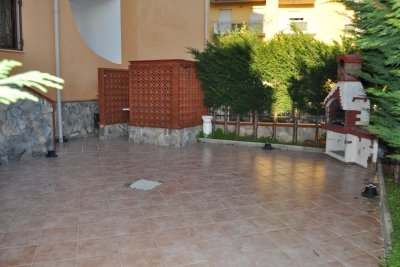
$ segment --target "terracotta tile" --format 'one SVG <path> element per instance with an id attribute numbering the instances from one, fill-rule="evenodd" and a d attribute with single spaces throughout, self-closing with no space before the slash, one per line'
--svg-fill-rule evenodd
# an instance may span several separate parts
<path id="1" fill-rule="evenodd" d="M 181 217 L 178 215 L 174 215 L 170 216 L 166 216 L 150 218 L 147 219 L 147 222 L 152 231 L 154 232 L 167 229 L 178 228 L 183 227 L 183 224 L 181 222 Z"/>
<path id="2" fill-rule="evenodd" d="M 85 224 L 98 223 L 103 223 L 112 222 L 112 218 L 110 212 L 105 210 L 106 211 L 88 212 L 80 213 L 79 216 L 79 224 L 81 225 Z"/>
<path id="3" fill-rule="evenodd" d="M 173 228 L 175 229 L 170 229 L 158 231 L 159 232 L 154 232 L 154 237 L 156 242 L 158 246 L 180 245 L 194 242 L 194 241 L 186 230 L 185 228 Z"/>
<path id="4" fill-rule="evenodd" d="M 144 267 L 164 267 L 161 254 L 158 249 L 148 249 L 144 250 L 141 250 L 133 251 L 129 253 L 121 255 L 121 263 L 123 267 L 139 266 Z"/>
<path id="5" fill-rule="evenodd" d="M 233 208 L 233 209 L 241 218 L 246 219 L 252 218 L 265 216 L 266 215 L 266 211 L 258 205 L 248 205 L 246 206 L 242 206 Z"/>
<path id="6" fill-rule="evenodd" d="M 100 211 L 109 209 L 108 201 L 107 199 L 104 199 L 100 200 L 81 200 L 80 207 L 80 212 Z"/>
<path id="7" fill-rule="evenodd" d="M 365 252 L 356 246 L 349 242 L 341 238 L 335 238 L 333 239 L 325 240 L 317 243 L 319 248 L 329 253 L 329 254 L 337 259 L 346 258 L 356 256 L 365 253 Z"/>
<path id="8" fill-rule="evenodd" d="M 75 213 L 68 213 L 64 214 L 55 215 L 57 214 L 55 214 L 47 216 L 44 224 L 44 228 L 58 228 L 76 226 L 78 225 L 78 215 Z"/>
<path id="9" fill-rule="evenodd" d="M 221 199 L 210 199 L 212 200 L 207 200 L 199 202 L 200 205 L 206 210 L 215 210 L 226 209 L 230 207 Z"/>
<path id="10" fill-rule="evenodd" d="M 0 266 L 14 266 L 27 264 L 31 264 L 33 261 L 37 247 L 36 245 L 32 246 L 28 246 L 16 247 L 0 249 Z"/>
<path id="11" fill-rule="evenodd" d="M 383 254 L 378 207 L 359 195 L 364 179 L 370 178 L 370 172 L 357 166 L 341 164 L 318 153 L 311 153 L 277 150 L 270 153 L 252 148 L 195 144 L 179 150 L 139 144 L 127 143 L 125 139 L 100 141 L 96 138 L 70 141 L 58 154 L 64 160 L 49 164 L 39 164 L 29 161 L 7 167 L 8 177 L 0 176 L 0 267 L 6 260 L 18 261 L 19 266 L 31 267 L 36 243 L 40 244 L 37 255 L 40 262 L 34 263 L 32 267 L 107 266 L 174 266 L 176 262 L 191 266 L 291 266 L 295 267 L 324 266 L 368 266 L 372 261 L 375 267 Z M 126 182 L 143 178 L 153 180 L 161 179 L 165 182 L 159 189 L 146 191 L 132 190 L 124 186 Z M 368 252 L 364 258 L 357 256 L 357 249 Z M 74 243 L 71 249 L 62 250 L 62 244 Z M 177 246 L 188 253 L 175 252 Z M 55 259 L 64 257 L 70 252 L 71 259 Z M 82 238 L 89 238 L 78 241 L 78 227 Z M 38 242 L 35 232 L 42 233 Z M 54 173 L 54 177 L 46 177 L 49 172 Z M 4 174 L 4 168 L 0 165 L 0 171 Z M 154 242 L 162 247 L 154 248 Z"/>
<path id="12" fill-rule="evenodd" d="M 77 267 L 119 267 L 121 266 L 119 260 L 119 258 L 117 254 L 109 254 L 105 256 L 92 257 L 80 259 L 77 262 Z"/>
<path id="13" fill-rule="evenodd" d="M 131 219 L 127 218 L 129 219 L 122 219 L 124 220 L 119 219 L 114 221 L 115 232 L 117 236 L 122 235 L 126 235 L 135 233 L 146 232 L 150 231 L 150 229 L 145 219 Z"/>
<path id="14" fill-rule="evenodd" d="M 337 235 L 325 227 L 321 225 L 315 224 L 310 224 L 306 225 L 298 225 L 291 228 L 304 238 L 311 242 L 320 241 L 330 239 L 337 237 Z"/>
<path id="15" fill-rule="evenodd" d="M 222 238 L 226 236 L 226 234 L 223 230 L 219 225 L 214 223 L 215 224 L 207 224 L 189 227 L 186 228 L 190 236 L 196 241 L 202 241 L 214 239 Z"/>
<path id="16" fill-rule="evenodd" d="M 265 236 L 258 234 L 249 234 L 251 235 L 246 235 L 234 237 L 232 238 L 235 243 L 241 252 L 247 255 L 250 254 L 255 253 L 262 252 L 266 250 L 276 248 L 276 246 L 272 241 L 268 240 Z"/>
<path id="17" fill-rule="evenodd" d="M 122 221 L 127 221 L 137 219 L 144 219 L 144 217 L 141 209 L 139 208 L 131 208 L 133 209 L 121 210 L 112 210 L 111 212 L 113 221 L 115 222 Z"/>
<path id="18" fill-rule="evenodd" d="M 256 266 L 247 256 L 241 255 L 234 255 L 226 258 L 210 260 L 210 263 L 213 265 L 211 266 L 228 267 L 256 267 Z"/>
<path id="19" fill-rule="evenodd" d="M 226 197 L 222 198 L 225 203 L 227 203 L 227 205 L 231 207 L 246 206 L 255 204 L 249 197 L 245 196 L 233 196 L 235 197 L 230 196 L 232 197 Z"/>
<path id="20" fill-rule="evenodd" d="M 11 247 L 20 246 L 24 246 L 37 245 L 41 232 L 40 230 L 32 230 L 28 231 L 8 232 L 4 234 L 3 238 L 0 239 L 1 240 L 0 244 L 0 248 Z"/>
<path id="21" fill-rule="evenodd" d="M 132 251 L 137 250 L 156 248 L 156 244 L 154 240 L 153 235 L 151 232 L 146 232 L 142 233 L 139 233 L 130 235 L 126 235 L 117 237 L 117 241 L 120 254 L 121 253 L 128 253 Z"/>
<path id="22" fill-rule="evenodd" d="M 271 216 L 265 216 L 253 218 L 248 219 L 248 221 L 258 229 L 258 231 L 268 231 L 278 229 L 285 228 L 286 226 L 283 222 L 279 220 L 277 216 L 273 215 L 269 215 Z"/>
<path id="23" fill-rule="evenodd" d="M 215 210 L 209 211 L 207 212 L 215 222 L 217 222 L 228 221 L 237 219 L 239 215 L 232 209 L 225 209 L 221 210 Z"/>
<path id="24" fill-rule="evenodd" d="M 369 231 L 364 231 L 362 232 L 361 232 L 350 235 L 343 236 L 342 238 L 350 242 L 363 250 L 367 252 L 371 252 L 379 250 L 383 248 L 383 242 L 382 238 L 373 233 Z"/>
<path id="25" fill-rule="evenodd" d="M 136 208 L 139 206 L 137 201 L 135 200 L 137 199 L 113 199 L 109 201 L 110 209 L 113 210 L 129 209 Z"/>
<path id="26" fill-rule="evenodd" d="M 114 236 L 115 234 L 114 227 L 111 221 L 109 222 L 104 222 L 89 224 L 84 224 L 79 226 L 79 239 L 86 239 L 97 238 L 101 237 Z"/>
<path id="27" fill-rule="evenodd" d="M 176 211 L 169 205 L 165 205 L 157 205 L 142 207 L 142 209 L 143 213 L 146 218 L 158 217 L 172 215 L 176 215 Z"/>
<path id="28" fill-rule="evenodd" d="M 363 229 L 357 225 L 350 221 L 352 220 L 349 219 L 343 219 L 345 220 L 331 222 L 323 225 L 326 226 L 326 227 L 336 234 L 340 236 L 344 236 L 353 234 L 358 233 L 363 231 Z"/>
<path id="29" fill-rule="evenodd" d="M 301 267 L 297 262 L 297 260 L 290 257 L 284 252 L 280 249 L 271 249 L 265 251 L 261 253 L 257 253 L 249 255 L 248 257 L 251 258 L 253 263 L 258 267 L 289 267 L 287 266 L 294 267 Z"/>
<path id="30" fill-rule="evenodd" d="M 17 218 L 11 222 L 8 228 L 8 231 L 16 231 L 29 230 L 42 229 L 45 223 L 46 219 L 46 217 L 38 216 L 37 217 L 33 217 Z"/>
<path id="31" fill-rule="evenodd" d="M 239 248 L 231 238 L 225 238 L 221 239 L 218 239 L 210 240 L 199 242 L 197 244 L 207 259 L 212 260 L 224 258 L 239 254 L 241 253 Z"/>
<path id="32" fill-rule="evenodd" d="M 61 260 L 63 260 L 76 259 L 77 243 L 76 241 L 73 242 L 63 242 L 47 244 L 43 244 L 38 246 L 36 255 L 35 256 L 35 263 L 39 262 L 43 262 Z"/>
<path id="33" fill-rule="evenodd" d="M 223 230 L 226 234 L 230 236 L 234 236 L 252 234 L 258 232 L 259 232 L 258 228 L 248 220 L 242 219 L 239 219 L 235 220 L 219 222 L 218 224 Z"/>
<path id="34" fill-rule="evenodd" d="M 61 261 L 53 261 L 37 263 L 33 264 L 32 267 L 76 267 L 77 265 L 76 260 L 65 260 Z"/>
<path id="35" fill-rule="evenodd" d="M 281 248 L 288 256 L 294 260 L 301 266 L 307 267 L 308 266 L 314 266 L 319 264 L 323 264 L 335 261 L 335 259 L 330 256 L 325 252 L 319 248 L 315 246 L 307 244 L 296 245 L 296 246 L 287 247 Z"/>
<path id="36" fill-rule="evenodd" d="M 78 235 L 78 227 L 63 227 L 61 228 L 52 228 L 44 229 L 42 232 L 39 242 L 41 244 L 57 242 L 70 241 L 77 241 Z"/>
<path id="37" fill-rule="evenodd" d="M 279 229 L 265 232 L 263 232 L 263 235 L 267 237 L 268 240 L 270 240 L 279 247 L 293 246 L 296 245 L 303 243 L 307 243 L 308 241 L 296 232 L 293 230 L 289 228 L 283 228 Z"/>
<path id="38" fill-rule="evenodd" d="M 192 226 L 206 224 L 212 223 L 214 222 L 212 218 L 205 212 L 200 211 L 200 212 L 187 213 L 179 215 L 181 223 L 185 226 Z"/>
<path id="39" fill-rule="evenodd" d="M 379 266 L 379 261 L 375 258 L 368 254 L 363 254 L 361 255 L 360 255 L 344 259 L 340 259 L 339 261 L 345 266 L 357 266 L 370 267 L 374 267 Z"/>
<path id="40" fill-rule="evenodd" d="M 42 206 L 24 207 L 19 208 L 16 213 L 14 219 L 20 218 L 33 217 L 42 216 L 46 216 L 48 212 L 49 208 L 49 206 L 48 205 L 44 205 Z"/>
<path id="41" fill-rule="evenodd" d="M 380 223 L 378 220 L 371 216 L 367 215 L 363 214 L 365 215 L 362 215 L 352 216 L 348 218 L 355 224 L 360 227 L 364 230 L 371 230 L 376 228 L 380 228 Z"/>
<path id="42" fill-rule="evenodd" d="M 206 259 L 202 252 L 198 246 L 194 244 L 189 245 L 175 246 L 171 246 L 163 247 L 160 249 L 166 266 L 171 266 L 188 265 L 196 263 L 201 263 L 206 261 Z"/>
<path id="43" fill-rule="evenodd" d="M 78 243 L 78 259 L 93 257 L 108 255 L 112 255 L 110 257 L 118 252 L 117 247 L 117 243 L 115 237 L 105 237 L 101 238 L 93 239 L 80 240 Z"/>

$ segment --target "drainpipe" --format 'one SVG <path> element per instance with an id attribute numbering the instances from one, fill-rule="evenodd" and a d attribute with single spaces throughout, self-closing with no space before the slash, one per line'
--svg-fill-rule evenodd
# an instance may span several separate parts
<path id="1" fill-rule="evenodd" d="M 59 33 L 59 2 L 58 0 L 54 0 L 54 32 L 55 40 L 54 38 L 55 50 L 55 55 L 56 73 L 56 77 L 60 77 L 60 54 Z M 61 91 L 56 89 L 57 109 L 58 133 L 59 141 L 61 144 L 63 141 L 62 118 L 61 96 Z"/>
<path id="2" fill-rule="evenodd" d="M 208 32 L 209 22 L 208 24 L 209 18 L 209 12 L 210 4 L 209 0 L 204 0 L 205 4 L 205 9 L 204 26 L 204 44 L 205 48 L 208 40 Z"/>

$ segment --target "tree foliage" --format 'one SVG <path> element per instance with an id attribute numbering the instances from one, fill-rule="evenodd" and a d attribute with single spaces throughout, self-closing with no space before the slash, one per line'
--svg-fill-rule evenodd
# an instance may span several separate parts
<path id="1" fill-rule="evenodd" d="M 47 87 L 58 89 L 62 89 L 64 81 L 60 78 L 54 76 L 47 73 L 43 73 L 38 71 L 31 71 L 20 74 L 10 76 L 10 73 L 14 68 L 22 65 L 21 63 L 13 60 L 2 60 L 0 63 L 0 102 L 7 105 L 16 102 L 21 99 L 29 99 L 36 102 L 38 98 L 26 91 L 20 90 L 24 87 L 28 87 L 32 88 L 37 89 L 43 92 L 47 92 Z"/>
<path id="2" fill-rule="evenodd" d="M 374 108 L 371 113 L 371 121 L 370 130 L 391 147 L 397 149 L 400 147 L 400 62 L 400 2 L 397 0 L 365 0 L 361 1 L 343 0 L 342 2 L 355 12 L 353 23 L 354 29 L 352 32 L 356 40 L 356 45 L 360 52 L 363 62 L 362 71 L 360 75 L 363 79 L 367 88 L 367 92 L 371 98 Z M 395 157 L 400 158 L 399 150 Z"/>
<path id="3" fill-rule="evenodd" d="M 346 49 L 343 45 L 336 43 L 333 45 L 329 45 L 315 39 L 313 35 L 304 33 L 292 25 L 293 34 L 287 34 L 280 32 L 267 42 L 263 56 L 258 62 L 262 71 L 262 75 L 264 80 L 271 84 L 274 89 L 274 96 L 273 111 L 276 113 L 290 112 L 294 109 L 299 109 L 313 115 L 322 115 L 324 112 L 323 102 L 330 89 L 331 82 L 335 79 L 336 73 L 336 64 L 335 60 L 337 56 L 341 51 Z"/>
<path id="4" fill-rule="evenodd" d="M 261 77 L 254 64 L 255 59 L 259 58 L 260 47 L 264 45 L 262 41 L 258 39 L 257 33 L 243 27 L 240 29 L 236 29 L 230 33 L 216 36 L 212 42 L 209 42 L 203 52 L 190 48 L 189 51 L 193 55 L 197 62 L 197 75 L 201 82 L 205 93 L 205 97 L 204 102 L 207 107 L 212 108 L 229 107 L 231 111 L 237 114 L 245 114 L 249 112 L 261 112 L 265 110 L 269 110 L 271 103 L 271 90 L 267 86 L 263 84 Z"/>

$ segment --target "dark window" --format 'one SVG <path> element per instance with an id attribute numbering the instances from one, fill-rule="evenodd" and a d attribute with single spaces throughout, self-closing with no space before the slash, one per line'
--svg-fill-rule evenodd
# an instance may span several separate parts
<path id="1" fill-rule="evenodd" d="M 0 0 L 0 49 L 22 50 L 22 38 L 21 15 L 21 6 L 22 0 Z"/>

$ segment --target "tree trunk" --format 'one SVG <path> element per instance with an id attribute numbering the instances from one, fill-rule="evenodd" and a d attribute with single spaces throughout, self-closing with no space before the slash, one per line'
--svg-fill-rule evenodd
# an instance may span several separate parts
<path id="1" fill-rule="evenodd" d="M 225 106 L 224 109 L 224 132 L 226 133 L 228 129 L 228 122 L 227 124 L 228 120 L 228 116 L 227 111 L 228 110 Z"/>
<path id="2" fill-rule="evenodd" d="M 316 118 L 315 129 L 315 146 L 319 146 L 319 117 L 317 114 Z"/>
<path id="3" fill-rule="evenodd" d="M 273 123 L 272 136 L 272 140 L 276 141 L 276 131 L 277 117 L 278 115 L 276 111 L 273 116 Z"/>
<path id="4" fill-rule="evenodd" d="M 253 140 L 256 141 L 257 141 L 258 135 L 258 113 L 256 110 L 253 112 L 254 116 L 253 131 Z"/>
<path id="5" fill-rule="evenodd" d="M 213 108 L 212 114 L 213 118 L 212 123 L 212 133 L 216 132 L 215 131 L 215 129 L 216 123 L 215 125 L 216 117 L 216 113 L 214 109 Z"/>
<path id="6" fill-rule="evenodd" d="M 297 139 L 298 123 L 298 116 L 297 111 L 298 113 L 297 109 L 294 109 L 292 113 L 293 113 L 293 132 L 292 143 L 295 144 L 297 143 Z"/>
<path id="7" fill-rule="evenodd" d="M 240 136 L 240 116 L 241 115 L 237 114 L 236 119 L 236 125 L 235 132 L 235 136 L 238 137 Z"/>

